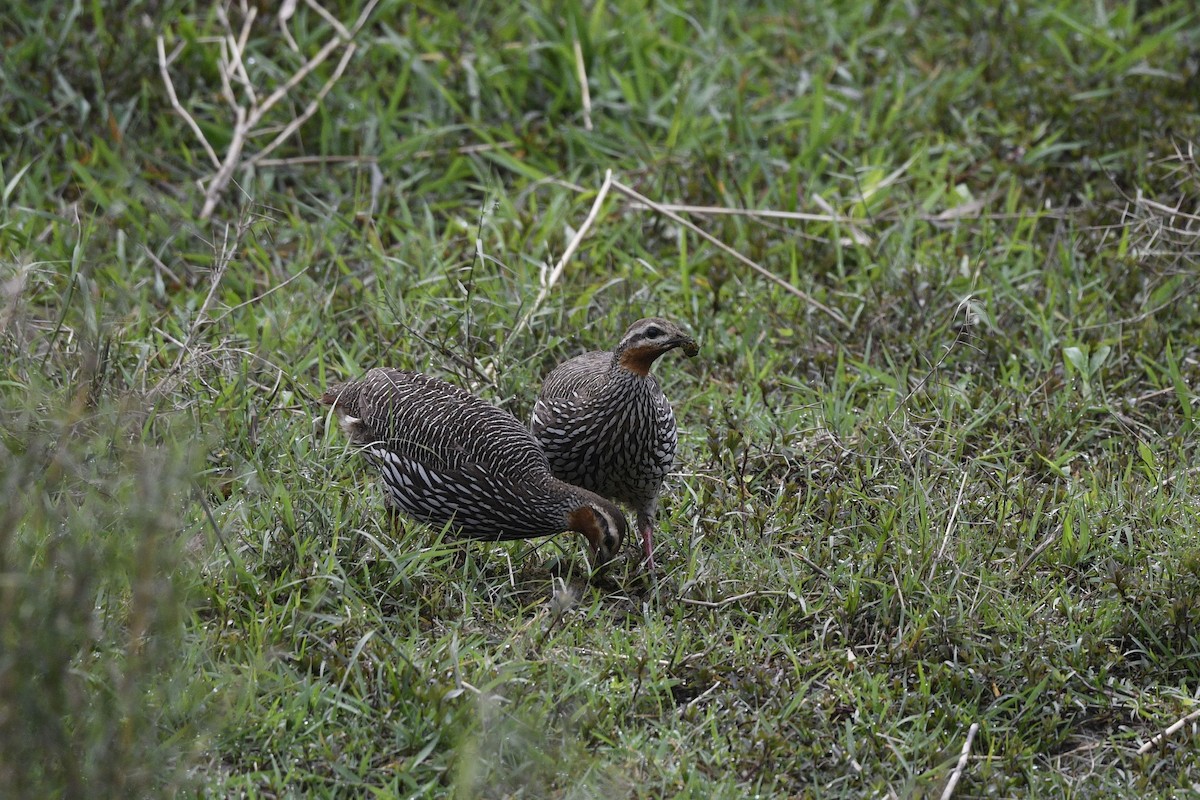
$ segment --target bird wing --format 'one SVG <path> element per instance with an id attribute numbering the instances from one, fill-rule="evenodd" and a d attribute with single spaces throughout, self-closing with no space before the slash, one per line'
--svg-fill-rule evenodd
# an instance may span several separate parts
<path id="1" fill-rule="evenodd" d="M 401 456 L 440 471 L 459 472 L 499 471 L 533 475 L 548 468 L 544 454 L 526 429 L 510 414 L 445 381 L 421 373 L 379 368 L 370 371 L 362 380 L 330 389 L 325 396 L 344 414 L 357 419 L 354 437 L 358 444 L 380 444 Z"/>

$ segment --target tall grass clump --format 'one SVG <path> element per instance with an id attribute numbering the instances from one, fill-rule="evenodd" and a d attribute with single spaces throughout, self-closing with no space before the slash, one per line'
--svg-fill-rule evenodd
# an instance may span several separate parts
<path id="1" fill-rule="evenodd" d="M 0 782 L 5 797 L 146 797 L 179 787 L 187 763 L 178 755 L 190 748 L 192 726 L 172 716 L 182 695 L 183 641 L 192 578 L 183 563 L 182 512 L 191 464 L 185 450 L 167 437 L 148 445 L 141 442 L 143 416 L 107 402 L 93 407 L 85 389 L 59 406 L 58 391 L 40 402 L 33 400 L 46 386 L 25 385 L 26 406 L 18 409 L 6 407 L 0 420 L 0 485 L 4 500 L 0 516 Z"/>

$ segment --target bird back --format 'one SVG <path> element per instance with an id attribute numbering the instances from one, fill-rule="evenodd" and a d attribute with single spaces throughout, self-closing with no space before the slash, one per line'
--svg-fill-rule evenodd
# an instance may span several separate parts
<path id="1" fill-rule="evenodd" d="M 589 396 L 605 384 L 609 377 L 613 361 L 613 353 L 609 351 L 591 351 L 572 358 L 559 365 L 545 378 L 540 394 L 540 398 L 551 399 L 563 399 Z"/>

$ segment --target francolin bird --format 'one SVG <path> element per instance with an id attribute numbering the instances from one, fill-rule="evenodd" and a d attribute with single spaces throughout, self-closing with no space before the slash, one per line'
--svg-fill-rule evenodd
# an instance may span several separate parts
<path id="1" fill-rule="evenodd" d="M 615 350 L 586 352 L 559 365 L 545 379 L 532 415 L 531 430 L 544 449 L 553 476 L 630 506 L 635 510 L 647 567 L 654 570 L 652 538 L 658 500 L 665 476 L 672 467 L 677 445 L 677 426 L 672 409 L 650 369 L 657 358 L 677 347 L 690 357 L 699 352 L 697 342 L 677 324 L 658 317 L 638 320 L 628 328 Z"/>
<path id="2" fill-rule="evenodd" d="M 540 537 L 569 530 L 581 533 L 588 540 L 595 566 L 608 562 L 619 549 L 628 525 L 620 509 L 604 498 L 554 477 L 542 449 L 530 433 L 511 415 L 442 380 L 417 372 L 376 368 L 357 380 L 329 387 L 321 401 L 332 406 L 344 430 L 383 477 L 390 503 L 407 515 L 435 526 L 449 525 L 465 537 L 494 541 Z"/>

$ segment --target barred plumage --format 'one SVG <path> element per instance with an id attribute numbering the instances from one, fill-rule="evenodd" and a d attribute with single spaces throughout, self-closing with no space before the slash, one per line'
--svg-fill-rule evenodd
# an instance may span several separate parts
<path id="1" fill-rule="evenodd" d="M 677 347 L 690 357 L 699 352 L 695 340 L 676 324 L 660 318 L 647 318 L 631 325 L 615 350 L 586 352 L 561 364 L 546 377 L 531 420 L 531 430 L 541 444 L 555 477 L 627 504 L 635 510 L 648 567 L 654 569 L 652 544 L 653 524 L 662 483 L 673 463 L 677 444 L 677 429 L 673 412 L 656 379 L 648 373 L 656 358 Z"/>
<path id="2" fill-rule="evenodd" d="M 358 380 L 330 387 L 321 402 L 333 406 L 343 428 L 382 475 L 390 502 L 414 518 L 438 526 L 450 524 L 466 537 L 491 540 L 524 539 L 572 530 L 584 534 L 598 564 L 609 560 L 619 547 L 627 528 L 622 512 L 600 496 L 555 478 L 535 438 L 510 414 L 488 404 L 461 389 L 436 378 L 416 372 L 376 368 Z"/>

